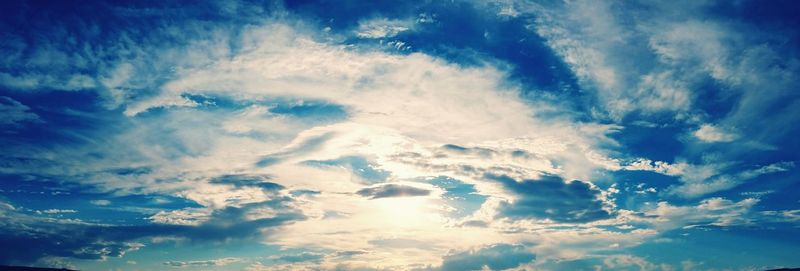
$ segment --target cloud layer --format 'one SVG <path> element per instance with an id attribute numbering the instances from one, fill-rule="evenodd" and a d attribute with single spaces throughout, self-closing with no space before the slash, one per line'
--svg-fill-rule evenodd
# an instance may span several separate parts
<path id="1" fill-rule="evenodd" d="M 183 3 L 3 3 L 0 31 L 0 244 L 0 264 L 127 270 L 175 268 L 225 270 L 687 270 L 760 269 L 798 265 L 795 246 L 775 236 L 796 236 L 799 206 L 797 200 L 798 100 L 797 20 L 792 16 L 797 4 L 778 1 L 771 8 L 754 1 L 625 2 L 619 1 L 487 1 L 378 3 L 307 1 L 234 1 Z"/>

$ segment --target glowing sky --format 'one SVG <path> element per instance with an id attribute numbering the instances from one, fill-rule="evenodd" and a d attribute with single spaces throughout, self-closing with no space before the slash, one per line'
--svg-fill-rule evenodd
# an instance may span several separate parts
<path id="1" fill-rule="evenodd" d="M 800 4 L 795 1 L 553 1 L 308 1 L 1 1 L 0 14 L 0 264 L 60 267 L 88 270 L 754 270 L 800 266 L 800 139 Z"/>

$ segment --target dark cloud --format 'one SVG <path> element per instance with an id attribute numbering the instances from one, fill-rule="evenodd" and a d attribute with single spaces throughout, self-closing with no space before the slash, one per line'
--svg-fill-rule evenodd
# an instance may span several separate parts
<path id="1" fill-rule="evenodd" d="M 418 188 L 412 186 L 393 184 L 388 184 L 362 189 L 356 192 L 359 195 L 373 199 L 395 197 L 425 196 L 430 194 L 429 190 Z"/>
<path id="2" fill-rule="evenodd" d="M 318 195 L 322 193 L 321 192 L 313 190 L 303 189 L 299 189 L 297 190 L 293 190 L 289 192 L 291 195 L 296 197 L 299 196 L 306 196 L 313 197 Z"/>
<path id="3" fill-rule="evenodd" d="M 454 254 L 443 257 L 443 263 L 441 267 L 441 271 L 448 271 L 483 270 L 485 266 L 492 270 L 502 270 L 516 267 L 524 263 L 530 262 L 535 259 L 535 255 L 525 250 L 523 246 L 519 245 L 501 244 L 497 244 L 476 250 L 472 250 Z"/>
<path id="4" fill-rule="evenodd" d="M 557 222 L 580 223 L 609 218 L 611 214 L 603 208 L 603 202 L 599 199 L 600 190 L 592 188 L 588 183 L 576 180 L 566 183 L 562 178 L 552 175 L 546 175 L 539 179 L 519 181 L 507 176 L 486 174 L 485 178 L 500 182 L 505 188 L 519 197 L 512 203 L 504 202 L 499 206 L 500 216 L 515 218 L 527 218 L 550 219 Z"/>
<path id="5" fill-rule="evenodd" d="M 270 178 L 269 176 L 261 175 L 247 175 L 244 174 L 240 175 L 225 175 L 213 178 L 208 182 L 218 184 L 225 184 L 232 185 L 236 187 L 250 186 L 251 187 L 258 187 L 268 191 L 276 191 L 284 189 L 285 187 L 279 184 L 273 182 L 269 182 Z"/>

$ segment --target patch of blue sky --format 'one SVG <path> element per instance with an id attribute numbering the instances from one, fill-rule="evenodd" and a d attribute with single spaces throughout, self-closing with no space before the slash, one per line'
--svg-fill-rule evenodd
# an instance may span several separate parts
<path id="1" fill-rule="evenodd" d="M 703 229 L 690 229 L 664 233 L 658 241 L 644 243 L 640 245 L 629 249 L 630 253 L 648 258 L 653 262 L 678 263 L 689 261 L 699 265 L 695 269 L 704 270 L 717 269 L 736 268 L 744 266 L 762 270 L 773 268 L 790 267 L 796 266 L 795 246 L 799 240 L 790 229 L 777 230 L 756 226 L 744 228 L 734 228 L 725 230 Z M 736 249 L 729 249 L 732 245 Z"/>
<path id="2" fill-rule="evenodd" d="M 624 127 L 622 132 L 617 133 L 613 133 L 609 136 L 619 142 L 626 149 L 626 154 L 631 156 L 631 158 L 638 157 L 647 157 L 652 160 L 657 161 L 673 162 L 677 155 L 681 154 L 686 146 L 680 141 L 680 136 L 686 133 L 686 128 L 676 125 L 671 125 L 662 127 L 658 125 L 654 127 L 645 124 L 640 125 L 628 125 Z"/>
<path id="3" fill-rule="evenodd" d="M 653 203 L 662 198 L 663 192 L 668 186 L 679 184 L 678 178 L 648 171 L 617 171 L 610 174 L 610 178 L 614 180 L 616 187 L 621 192 L 613 195 L 616 204 L 625 209 L 636 210 L 642 207 L 642 204 L 650 202 Z"/>
<path id="4" fill-rule="evenodd" d="M 800 171 L 794 170 L 784 172 L 780 172 L 761 176 L 761 177 L 747 181 L 736 187 L 724 192 L 724 195 L 732 198 L 741 197 L 752 197 L 759 198 L 759 205 L 766 210 L 787 210 L 800 209 L 800 198 L 798 198 L 797 191 L 800 191 L 800 183 L 797 181 L 800 176 Z"/>
<path id="5" fill-rule="evenodd" d="M 104 109 L 100 104 L 100 98 L 95 92 L 87 91 L 80 91 L 66 92 L 56 91 L 22 92 L 0 89 L 0 96 L 8 97 L 26 105 L 30 105 L 30 112 L 38 116 L 38 120 L 17 123 L 16 127 L 3 127 L 7 130 L 0 139 L 7 142 L 8 146 L 34 145 L 39 146 L 52 146 L 85 143 L 105 131 L 116 130 L 127 126 L 128 122 L 120 115 L 120 111 Z"/>
<path id="6" fill-rule="evenodd" d="M 431 184 L 445 190 L 445 192 L 442 196 L 445 201 L 452 207 L 455 208 L 450 214 L 452 217 L 461 218 L 472 214 L 480 208 L 482 204 L 486 201 L 487 197 L 483 195 L 478 194 L 474 186 L 446 176 L 437 176 L 426 181 Z"/>
<path id="7" fill-rule="evenodd" d="M 268 112 L 273 114 L 286 116 L 295 118 L 315 124 L 335 122 L 345 120 L 348 116 L 347 108 L 343 106 L 320 100 L 304 100 L 276 97 L 264 100 L 246 100 L 236 99 L 222 95 L 185 93 L 180 96 L 198 105 L 195 108 L 202 110 L 221 111 L 239 111 L 255 105 L 268 107 Z"/>

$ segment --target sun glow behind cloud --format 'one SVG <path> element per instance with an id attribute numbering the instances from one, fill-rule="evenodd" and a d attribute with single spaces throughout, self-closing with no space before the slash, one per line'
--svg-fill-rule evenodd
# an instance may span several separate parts
<path id="1" fill-rule="evenodd" d="M 0 264 L 71 266 L 83 269 L 346 270 L 696 270 L 775 267 L 799 264 L 791 253 L 798 247 L 773 236 L 797 232 L 797 136 L 796 77 L 796 51 L 780 44 L 797 44 L 790 28 L 770 28 L 774 33 L 748 36 L 764 22 L 736 14 L 750 3 L 629 3 L 579 1 L 557 2 L 507 1 L 496 2 L 364 3 L 222 1 L 175 7 L 170 4 L 88 4 L 24 3 L 5 9 L 52 21 L 46 27 L 20 16 L 5 16 L 0 60 L 0 142 L 4 148 L 0 158 L 0 241 L 18 249 L 0 248 Z M 740 250 L 720 249 L 707 256 L 690 253 L 707 250 L 707 243 L 748 245 L 741 250 L 754 257 L 734 257 Z M 108 17 L 83 16 L 101 9 Z M 11 31 L 15 25 L 28 25 L 25 31 Z"/>

